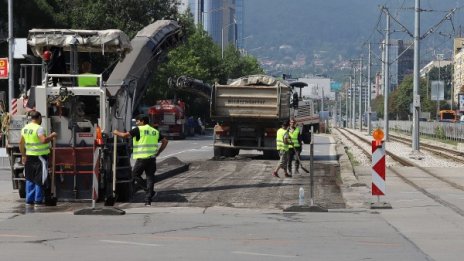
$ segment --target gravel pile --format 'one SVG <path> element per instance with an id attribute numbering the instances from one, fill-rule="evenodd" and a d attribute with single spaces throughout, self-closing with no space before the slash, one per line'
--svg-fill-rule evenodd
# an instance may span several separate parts
<path id="1" fill-rule="evenodd" d="M 430 152 L 424 151 L 426 150 L 421 150 L 421 159 L 416 159 L 409 157 L 412 151 L 411 147 L 401 143 L 392 141 L 386 142 L 386 148 L 388 151 L 424 167 L 445 167 L 449 168 L 458 167 L 464 167 L 464 164 L 460 163 L 437 156 Z M 347 147 L 349 152 L 355 157 L 360 166 L 371 166 L 371 162 L 357 146 L 353 144 L 349 141 L 336 130 L 332 129 L 332 132 L 335 138 L 342 143 Z M 386 158 L 386 167 L 395 166 L 402 166 L 396 162 L 388 156 Z M 354 132 L 361 136 L 366 137 L 366 139 L 372 140 L 372 136 L 367 136 L 366 131 L 362 132 L 358 130 L 354 130 L 350 129 L 350 131 Z M 361 146 L 371 152 L 371 146 L 360 142 Z M 350 135 L 351 139 L 358 140 L 358 138 L 345 132 L 346 135 Z"/>

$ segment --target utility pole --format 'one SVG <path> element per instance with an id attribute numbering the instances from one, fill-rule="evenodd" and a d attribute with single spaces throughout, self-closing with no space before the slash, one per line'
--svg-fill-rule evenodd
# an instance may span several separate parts
<path id="1" fill-rule="evenodd" d="M 362 75 L 363 63 L 362 61 L 363 57 L 361 54 L 360 62 L 359 79 L 359 118 L 358 116 L 359 122 L 359 131 L 362 131 L 362 115 L 363 117 L 362 108 L 362 95 L 363 97 L 362 88 Z"/>
<path id="2" fill-rule="evenodd" d="M 440 101 L 438 93 L 439 95 L 439 90 L 441 86 L 441 64 L 440 62 L 443 58 L 443 54 L 438 54 L 436 55 L 438 62 L 438 85 L 436 85 L 437 89 L 436 90 L 436 97 L 437 113 L 436 111 L 437 117 L 437 123 L 440 119 Z M 443 86 L 444 88 L 444 85 Z"/>
<path id="3" fill-rule="evenodd" d="M 352 128 L 355 129 L 356 127 L 355 123 L 356 113 L 355 103 L 356 99 L 356 70 L 353 66 L 353 80 L 351 101 L 352 109 Z"/>
<path id="4" fill-rule="evenodd" d="M 14 96 L 14 59 L 13 50 L 14 46 L 13 25 L 13 2 L 12 0 L 8 0 L 8 39 L 9 47 L 8 54 L 9 58 L 8 67 L 8 78 L 9 76 L 8 84 L 9 88 L 8 89 L 8 111 L 11 111 L 11 101 L 13 100 Z"/>
<path id="5" fill-rule="evenodd" d="M 372 93 L 371 86 L 371 44 L 369 41 L 368 48 L 368 58 L 367 77 L 367 124 L 368 134 L 369 136 L 372 132 L 371 119 L 371 91 Z"/>
<path id="6" fill-rule="evenodd" d="M 349 106 L 348 99 L 348 94 L 350 93 L 351 89 L 351 75 L 350 77 L 350 84 L 346 90 L 346 95 L 345 112 L 345 127 L 348 128 L 349 126 L 348 122 L 349 124 L 350 115 L 348 110 Z"/>
<path id="7" fill-rule="evenodd" d="M 419 123 L 420 102 L 419 87 L 419 76 L 420 52 L 420 0 L 415 0 L 415 19 L 414 42 L 414 53 L 413 84 L 413 116 L 412 149 L 412 156 L 415 156 L 420 153 L 419 150 Z"/>
<path id="8" fill-rule="evenodd" d="M 385 63 L 384 82 L 384 125 L 385 141 L 389 141 L 389 127 L 388 106 L 388 96 L 390 87 L 389 84 L 389 47 L 390 41 L 389 43 L 390 33 L 390 17 L 388 12 L 386 12 L 386 27 L 385 48 L 385 58 L 384 65 Z"/>
<path id="9" fill-rule="evenodd" d="M 341 89 L 338 93 L 339 105 L 338 110 L 339 108 L 339 114 L 338 123 L 339 121 L 338 127 L 343 127 L 342 118 L 342 97 L 341 92 L 342 94 Z"/>

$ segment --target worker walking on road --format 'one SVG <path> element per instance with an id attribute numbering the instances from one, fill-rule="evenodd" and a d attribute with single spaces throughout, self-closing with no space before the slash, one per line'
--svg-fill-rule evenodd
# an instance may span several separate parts
<path id="1" fill-rule="evenodd" d="M 280 158 L 279 162 L 276 168 L 273 173 L 274 178 L 275 177 L 279 177 L 278 172 L 281 168 L 283 169 L 285 173 L 285 177 L 293 177 L 287 173 L 287 168 L 289 152 L 289 145 L 288 145 L 291 141 L 289 135 L 288 129 L 289 125 L 289 121 L 284 121 L 281 128 L 277 131 L 276 140 L 276 145 Z"/>
<path id="2" fill-rule="evenodd" d="M 290 174 L 298 173 L 299 175 L 300 157 L 302 149 L 302 136 L 300 130 L 300 129 L 296 124 L 296 120 L 293 118 L 290 120 L 289 135 L 291 139 L 291 143 L 289 145 L 289 153 L 288 170 Z M 296 172 L 292 172 L 292 164 L 294 161 L 294 171 Z"/>
<path id="3" fill-rule="evenodd" d="M 121 132 L 117 130 L 113 130 L 113 134 L 125 138 L 133 137 L 133 151 L 132 156 L 136 161 L 133 168 L 132 175 L 133 181 L 135 186 L 143 189 L 146 191 L 145 202 L 145 206 L 151 206 L 151 201 L 156 193 L 154 189 L 156 166 L 156 157 L 164 150 L 168 143 L 168 140 L 160 134 L 158 130 L 150 126 L 148 116 L 144 115 L 139 115 L 135 118 L 137 127 L 128 132 Z M 144 171 L 147 179 L 146 183 L 141 176 Z M 160 140 L 161 142 L 161 147 L 157 147 Z"/>
<path id="4" fill-rule="evenodd" d="M 19 148 L 22 156 L 22 163 L 25 164 L 26 192 L 26 204 L 29 205 L 39 206 L 43 204 L 44 198 L 47 205 L 50 201 L 51 192 L 50 181 L 48 177 L 48 157 L 50 153 L 49 143 L 57 134 L 54 132 L 47 136 L 41 124 L 43 119 L 39 111 L 32 111 L 28 113 L 32 121 L 21 130 L 21 136 Z"/>

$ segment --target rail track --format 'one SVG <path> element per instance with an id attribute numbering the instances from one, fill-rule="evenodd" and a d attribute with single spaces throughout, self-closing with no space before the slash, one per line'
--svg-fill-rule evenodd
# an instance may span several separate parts
<path id="1" fill-rule="evenodd" d="M 447 159 L 451 159 L 455 161 L 460 163 L 464 163 L 464 153 L 454 150 L 446 148 L 445 150 L 443 147 L 424 143 L 420 143 L 420 148 L 426 151 L 428 151 L 436 155 Z M 403 137 L 390 134 L 389 138 L 394 141 L 409 145 L 413 144 L 412 143 L 411 139 Z"/>
<path id="2" fill-rule="evenodd" d="M 464 217 L 464 209 L 445 199 L 429 191 L 421 186 L 416 182 L 412 179 L 402 174 L 394 168 L 390 166 L 389 171 L 393 172 L 396 175 L 407 184 L 411 186 L 426 196 L 430 198 L 439 204 L 445 207 L 450 209 L 459 215 Z M 464 193 L 464 186 L 463 186 L 443 177 L 436 174 L 430 170 L 423 167 L 405 158 L 399 156 L 387 150 L 386 149 L 386 154 L 394 160 L 398 162 L 402 165 L 406 167 L 413 167 L 418 169 L 422 172 L 428 176 L 432 177 L 458 191 Z M 359 145 L 358 141 L 353 140 L 352 136 L 354 136 L 359 140 L 363 141 L 371 146 L 371 142 L 365 138 L 352 131 L 345 129 L 336 128 L 344 137 L 360 148 L 367 157 L 371 160 L 371 152 L 367 151 L 363 146 Z"/>

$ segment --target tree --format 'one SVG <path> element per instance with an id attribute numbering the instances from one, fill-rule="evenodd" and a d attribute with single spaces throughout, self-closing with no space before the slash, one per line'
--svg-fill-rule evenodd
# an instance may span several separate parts
<path id="1" fill-rule="evenodd" d="M 245 75 L 260 74 L 264 73 L 257 60 L 255 57 L 246 55 L 247 56 L 242 56 L 238 49 L 237 49 L 232 45 L 228 45 L 224 53 L 224 58 L 223 62 L 224 70 L 224 75 L 223 82 L 225 82 L 229 79 L 233 79 L 241 77 Z"/>
<path id="2" fill-rule="evenodd" d="M 167 82 L 169 77 L 178 77 L 184 75 L 192 77 L 211 85 L 218 83 L 225 84 L 229 78 L 236 78 L 252 74 L 262 73 L 263 71 L 254 57 L 248 56 L 241 56 L 239 51 L 235 47 L 231 45 L 227 47 L 224 53 L 224 59 L 221 58 L 221 49 L 203 29 L 199 26 L 194 26 L 192 17 L 183 14 L 180 19 L 188 35 L 185 43 L 169 52 L 166 63 L 160 65 L 154 82 L 149 88 L 145 101 L 148 104 L 153 104 L 156 100 L 163 99 L 171 99 L 175 96 L 184 100 L 188 107 L 189 114 L 207 118 L 209 114 L 209 101 L 187 91 L 171 90 L 167 88 Z"/>
<path id="3" fill-rule="evenodd" d="M 384 97 L 383 95 L 379 95 L 371 102 L 372 110 L 372 111 L 377 113 L 378 118 L 384 118 Z"/>
<path id="4" fill-rule="evenodd" d="M 389 114 L 395 118 L 399 120 L 409 120 L 408 115 L 410 115 L 410 105 L 412 104 L 413 96 L 413 79 L 411 75 L 406 76 L 399 86 L 393 91 L 389 100 Z"/>
<path id="5" fill-rule="evenodd" d="M 104 29 L 119 29 L 125 32 L 131 39 L 141 29 L 154 21 L 162 19 L 177 19 L 178 15 L 177 8 L 179 4 L 179 0 L 78 0 L 55 0 L 55 6 L 56 20 L 67 28 L 103 30 Z"/>

